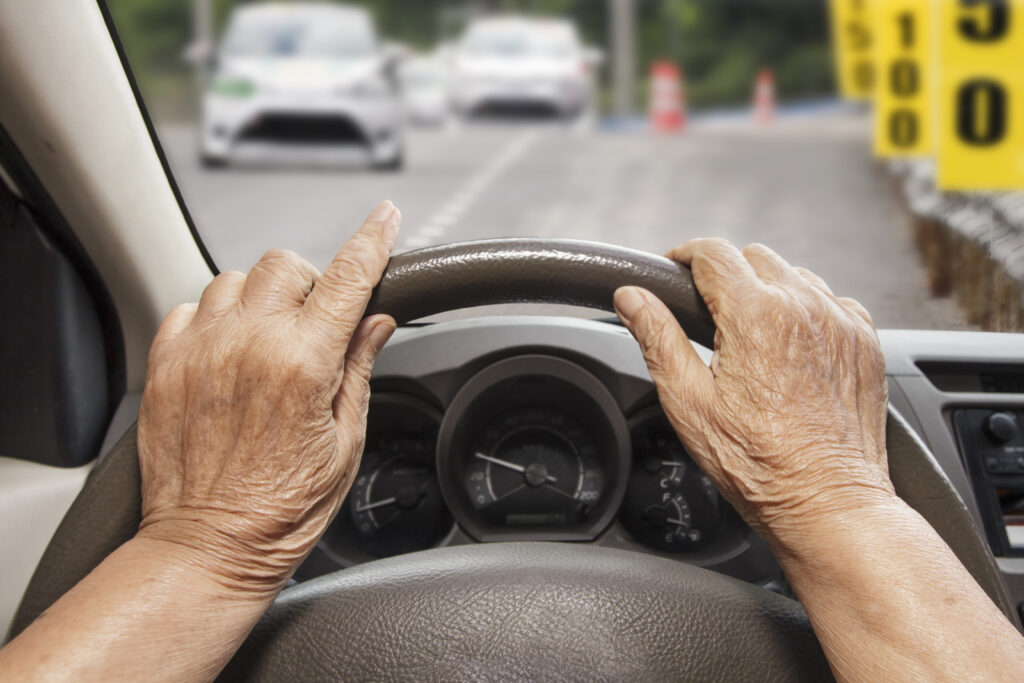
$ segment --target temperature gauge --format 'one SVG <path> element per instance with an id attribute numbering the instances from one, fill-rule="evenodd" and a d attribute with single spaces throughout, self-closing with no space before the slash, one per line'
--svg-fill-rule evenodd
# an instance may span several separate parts
<path id="1" fill-rule="evenodd" d="M 667 422 L 660 418 L 645 421 L 633 430 L 634 464 L 622 511 L 622 521 L 631 534 L 639 541 L 654 548 L 670 552 L 687 552 L 699 549 L 711 540 L 719 520 L 719 497 L 709 479 L 695 465 Z"/>

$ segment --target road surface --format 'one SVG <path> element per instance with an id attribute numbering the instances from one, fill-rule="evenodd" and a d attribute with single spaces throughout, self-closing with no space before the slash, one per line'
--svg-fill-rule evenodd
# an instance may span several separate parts
<path id="1" fill-rule="evenodd" d="M 402 173 L 376 173 L 358 168 L 232 168 L 207 172 L 198 165 L 193 129 L 186 126 L 161 126 L 160 135 L 180 187 L 201 234 L 220 269 L 246 270 L 269 248 L 293 248 L 322 269 L 369 209 L 385 197 L 393 200 L 404 213 L 400 250 L 453 241 L 506 236 L 537 236 L 596 240 L 661 253 L 673 245 L 698 236 L 722 236 L 740 245 L 755 241 L 766 243 L 792 262 L 820 273 L 838 294 L 856 297 L 871 311 L 878 327 L 963 329 L 963 315 L 950 300 L 930 299 L 912 242 L 908 216 L 883 169 L 869 157 L 868 124 L 859 114 L 839 111 L 755 126 L 744 119 L 699 122 L 682 136 L 658 136 L 643 130 L 575 130 L 553 125 L 481 125 L 451 130 L 410 130 L 407 137 L 407 167 Z"/>

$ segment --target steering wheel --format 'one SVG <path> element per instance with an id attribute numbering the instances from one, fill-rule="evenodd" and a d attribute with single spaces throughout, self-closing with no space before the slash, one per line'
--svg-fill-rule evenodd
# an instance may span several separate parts
<path id="1" fill-rule="evenodd" d="M 805 613 L 797 602 L 764 589 L 681 562 L 639 553 L 582 545 L 550 543 L 503 543 L 441 548 L 387 558 L 337 572 L 284 590 L 223 673 L 225 679 L 463 680 L 468 679 L 691 679 L 824 680 L 832 675 Z M 613 290 L 628 283 L 645 287 L 668 304 L 692 340 L 711 347 L 715 328 L 686 268 L 669 260 L 617 247 L 581 242 L 525 239 L 460 243 L 410 252 L 393 257 L 370 303 L 368 313 L 390 313 L 401 323 L 435 313 L 477 305 L 514 302 L 551 302 L 611 310 Z M 95 468 L 47 548 L 16 615 L 11 636 L 18 633 L 137 530 L 141 502 L 136 433 L 133 427 Z M 890 471 L 897 493 L 932 524 L 983 588 L 1015 624 L 1017 619 L 992 557 L 969 512 L 922 442 L 890 407 L 887 436 Z"/>

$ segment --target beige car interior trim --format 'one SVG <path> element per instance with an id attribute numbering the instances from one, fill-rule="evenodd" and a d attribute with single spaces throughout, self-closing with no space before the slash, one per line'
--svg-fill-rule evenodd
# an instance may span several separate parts
<path id="1" fill-rule="evenodd" d="M 160 320 L 178 303 L 196 300 L 212 275 L 194 241 L 162 167 L 97 2 L 0 0 L 0 121 L 77 236 L 108 287 L 118 311 L 124 335 L 128 392 L 142 390 L 147 350 Z"/>
<path id="2" fill-rule="evenodd" d="M 141 391 L 149 342 L 163 316 L 179 302 L 196 301 L 212 275 L 190 233 L 159 160 L 97 2 L 67 2 L 63 0 L 0 0 L 0 121 L 76 235 L 107 286 L 116 306 L 124 334 L 128 393 Z M 29 579 L 62 517 L 82 486 L 91 465 L 69 470 L 0 457 L 0 549 L 0 633 L 5 633 Z M 18 187 L 1 168 L 0 179 L 14 189 Z"/>
<path id="3" fill-rule="evenodd" d="M 4 550 L 0 555 L 0 633 L 6 633 L 26 588 L 39 560 L 67 510 L 81 488 L 93 463 L 77 468 L 59 468 L 0 456 L 0 545 Z"/>

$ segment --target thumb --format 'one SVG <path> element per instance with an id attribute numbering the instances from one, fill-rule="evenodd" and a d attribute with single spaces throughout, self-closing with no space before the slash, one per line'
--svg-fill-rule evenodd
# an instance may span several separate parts
<path id="1" fill-rule="evenodd" d="M 647 290 L 637 287 L 622 287 L 615 291 L 614 306 L 623 323 L 638 342 L 655 385 L 663 408 L 684 441 L 692 444 L 703 437 L 699 432 L 700 417 L 709 414 L 714 389 L 714 378 L 710 369 L 699 356 L 685 333 L 665 304 Z"/>

